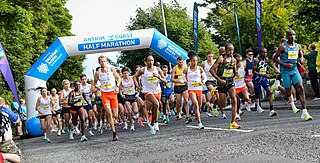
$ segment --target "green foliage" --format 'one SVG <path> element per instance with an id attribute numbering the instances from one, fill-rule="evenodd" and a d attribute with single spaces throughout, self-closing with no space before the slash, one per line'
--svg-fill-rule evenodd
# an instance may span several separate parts
<path id="1" fill-rule="evenodd" d="M 168 38 L 187 51 L 192 50 L 193 48 L 193 34 L 192 19 L 188 16 L 186 8 L 182 8 L 176 1 L 171 4 L 164 4 L 164 9 L 165 13 L 166 23 Z M 154 28 L 158 30 L 162 33 L 164 33 L 162 18 L 161 12 L 159 4 L 158 4 L 153 7 L 146 10 L 139 8 L 136 11 L 137 14 L 136 17 L 132 18 L 130 24 L 127 28 L 129 30 L 133 30 L 150 28 Z M 147 49 L 139 50 L 123 51 L 120 56 L 117 62 L 129 67 L 132 71 L 135 65 L 144 65 L 143 60 L 147 54 L 154 54 L 153 50 Z M 217 49 L 216 44 L 212 42 L 210 33 L 205 29 L 202 23 L 199 23 L 198 35 L 199 41 L 198 48 L 200 58 L 204 59 L 207 51 L 212 50 L 217 54 Z M 158 55 L 155 55 L 155 61 L 158 61 L 163 64 L 167 64 L 169 63 Z"/>
<path id="2" fill-rule="evenodd" d="M 2 0 L 0 3 L 0 40 L 3 45 L 9 61 L 20 97 L 24 97 L 24 74 L 45 51 L 56 38 L 62 36 L 68 36 L 73 34 L 70 32 L 71 26 L 71 21 L 72 17 L 64 6 L 66 2 L 65 0 L 35 0 L 31 1 L 15 0 Z M 78 76 L 83 72 L 82 62 L 85 58 L 84 55 L 79 57 L 74 57 L 67 60 L 57 71 L 48 82 L 49 88 L 54 87 L 59 87 L 61 82 L 65 78 L 74 79 L 74 76 Z M 0 96 L 5 96 L 10 90 L 6 85 L 4 78 L 0 78 L 0 87 L 5 89 L 0 89 Z M 69 71 L 71 73 L 65 73 Z"/>

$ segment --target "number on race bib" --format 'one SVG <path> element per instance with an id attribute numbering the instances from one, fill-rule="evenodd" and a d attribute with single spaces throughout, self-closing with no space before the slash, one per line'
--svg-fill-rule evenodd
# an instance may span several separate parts
<path id="1" fill-rule="evenodd" d="M 267 71 L 266 68 L 262 68 L 264 69 L 260 69 L 260 74 L 261 74 L 265 75 Z"/>
<path id="2" fill-rule="evenodd" d="M 248 72 L 249 75 L 253 75 L 252 69 L 249 69 Z"/>
<path id="3" fill-rule="evenodd" d="M 223 76 L 224 77 L 228 77 L 226 78 L 232 77 L 233 73 L 233 69 L 224 69 Z"/>
<path id="4" fill-rule="evenodd" d="M 149 77 L 151 78 L 147 78 L 147 82 L 152 83 L 153 82 L 157 82 L 158 80 L 158 78 L 154 77 Z"/>
<path id="5" fill-rule="evenodd" d="M 191 86 L 195 87 L 199 86 L 199 82 L 191 82 Z"/>
<path id="6" fill-rule="evenodd" d="M 288 59 L 297 59 L 298 57 L 298 51 L 288 51 Z"/>
<path id="7" fill-rule="evenodd" d="M 50 106 L 49 105 L 45 105 L 41 107 L 45 110 L 46 110 L 50 108 Z"/>
<path id="8" fill-rule="evenodd" d="M 114 85 L 111 83 L 106 83 L 102 85 L 104 86 L 102 87 L 106 88 L 110 88 Z"/>

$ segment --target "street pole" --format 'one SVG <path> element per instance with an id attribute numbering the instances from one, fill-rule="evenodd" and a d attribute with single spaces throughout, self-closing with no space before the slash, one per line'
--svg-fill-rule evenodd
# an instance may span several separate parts
<path id="1" fill-rule="evenodd" d="M 162 0 L 160 0 L 160 6 L 162 15 L 163 25 L 166 38 L 167 36 L 167 31 L 166 27 L 165 16 L 164 11 L 163 4 Z M 169 61 L 169 66 L 171 72 L 172 68 L 171 64 Z"/>

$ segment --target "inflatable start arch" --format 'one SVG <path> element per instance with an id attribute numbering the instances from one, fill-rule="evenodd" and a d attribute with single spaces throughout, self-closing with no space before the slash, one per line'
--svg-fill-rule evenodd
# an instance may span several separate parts
<path id="1" fill-rule="evenodd" d="M 146 29 L 142 30 L 127 31 L 122 33 L 117 33 L 86 37 L 78 36 L 58 37 L 53 43 L 45 52 L 27 72 L 24 76 L 27 106 L 28 110 L 27 114 L 29 119 L 38 115 L 35 109 L 36 101 L 40 94 L 36 92 L 35 88 L 40 87 L 46 87 L 46 82 L 51 76 L 68 57 L 87 54 L 116 51 L 120 51 L 150 48 L 172 64 L 176 65 L 176 58 L 181 55 L 184 60 L 188 59 L 187 52 L 166 37 L 155 29 Z"/>

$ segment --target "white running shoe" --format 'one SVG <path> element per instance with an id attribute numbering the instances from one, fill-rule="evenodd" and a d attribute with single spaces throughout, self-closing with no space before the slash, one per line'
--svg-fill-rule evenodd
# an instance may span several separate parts
<path id="1" fill-rule="evenodd" d="M 246 109 L 246 110 L 250 112 L 251 110 L 250 104 L 247 102 L 245 102 L 244 106 Z"/>
<path id="2" fill-rule="evenodd" d="M 227 109 L 231 109 L 232 107 L 233 106 L 229 105 L 225 108 Z"/>
<path id="3" fill-rule="evenodd" d="M 211 115 L 208 111 L 206 114 L 207 114 L 207 117 L 212 117 L 212 113 Z"/>
<path id="4" fill-rule="evenodd" d="M 88 140 L 84 134 L 83 136 L 81 136 L 80 140 L 81 142 L 86 141 Z"/>
<path id="5" fill-rule="evenodd" d="M 131 125 L 130 131 L 134 131 L 135 130 L 134 125 Z"/>
<path id="6" fill-rule="evenodd" d="M 57 136 L 61 136 L 61 130 L 58 130 L 57 135 Z"/>
<path id="7" fill-rule="evenodd" d="M 126 121 L 123 128 L 123 130 L 127 130 L 128 129 L 128 125 Z"/>
<path id="8" fill-rule="evenodd" d="M 74 140 L 73 134 L 74 133 L 70 132 L 69 137 L 70 140 Z"/>
<path id="9" fill-rule="evenodd" d="M 154 122 L 154 129 L 155 131 L 159 131 L 159 125 L 157 121 L 155 124 Z"/>
<path id="10" fill-rule="evenodd" d="M 227 119 L 227 116 L 224 114 L 222 114 L 223 119 Z"/>
<path id="11" fill-rule="evenodd" d="M 264 111 L 260 106 L 259 104 L 257 107 L 257 111 L 260 113 L 264 112 Z"/>
<path id="12" fill-rule="evenodd" d="M 314 119 L 308 114 L 310 113 L 307 112 L 303 112 L 301 116 L 301 119 L 307 121 Z"/>
<path id="13" fill-rule="evenodd" d="M 89 129 L 89 134 L 90 136 L 94 136 L 94 133 L 90 130 Z"/>
<path id="14" fill-rule="evenodd" d="M 96 130 L 97 130 L 97 122 L 95 122 L 93 126 L 93 129 Z"/>
<path id="15" fill-rule="evenodd" d="M 103 133 L 103 129 L 100 127 L 98 127 L 98 133 L 101 134 Z"/>
<path id="16" fill-rule="evenodd" d="M 277 112 L 273 110 L 271 110 L 269 114 L 270 117 L 277 116 Z"/>
<path id="17" fill-rule="evenodd" d="M 43 141 L 44 140 L 46 140 L 47 136 L 46 138 L 46 133 L 44 133 Z"/>
<path id="18" fill-rule="evenodd" d="M 75 129 L 77 135 L 79 135 L 81 133 L 79 129 L 78 130 L 78 126 L 76 126 Z"/>

